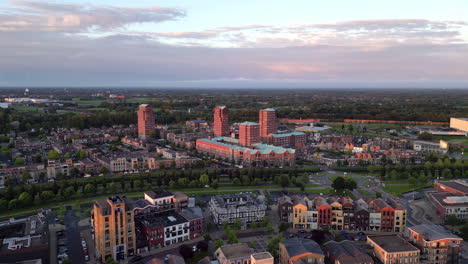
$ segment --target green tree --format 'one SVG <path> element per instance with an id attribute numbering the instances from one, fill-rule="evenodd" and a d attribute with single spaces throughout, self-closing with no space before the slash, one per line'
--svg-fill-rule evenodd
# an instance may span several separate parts
<path id="1" fill-rule="evenodd" d="M 43 202 L 47 202 L 51 201 L 54 197 L 55 196 L 53 192 L 49 190 L 45 190 L 40 193 L 41 199 Z"/>
<path id="2" fill-rule="evenodd" d="M 17 199 L 13 199 L 9 201 L 8 205 L 8 209 L 10 210 L 17 209 L 18 207 L 18 201 Z"/>
<path id="3" fill-rule="evenodd" d="M 15 157 L 14 164 L 17 165 L 23 165 L 25 164 L 25 160 L 23 158 L 19 157 L 17 157 L 16 159 Z"/>
<path id="4" fill-rule="evenodd" d="M 283 232 L 287 231 L 287 230 L 289 226 L 289 224 L 285 222 L 281 221 L 278 225 L 279 232 Z"/>
<path id="5" fill-rule="evenodd" d="M 92 194 L 96 192 L 96 188 L 93 184 L 89 183 L 87 184 L 86 184 L 84 188 L 84 192 L 87 194 Z"/>
<path id="6" fill-rule="evenodd" d="M 345 178 L 340 176 L 337 176 L 333 181 L 331 187 L 339 191 L 342 191 L 347 188 L 346 187 Z"/>
<path id="7" fill-rule="evenodd" d="M 447 216 L 447 224 L 452 227 L 452 231 L 453 231 L 453 227 L 457 225 L 459 221 L 457 217 L 455 216 L 457 215 L 452 214 Z"/>
<path id="8" fill-rule="evenodd" d="M 30 206 L 33 201 L 33 197 L 27 192 L 22 192 L 18 198 L 18 201 L 21 206 Z"/>
<path id="9" fill-rule="evenodd" d="M 418 139 L 425 140 L 432 140 L 433 137 L 431 133 L 427 132 L 423 132 L 418 135 Z"/>
<path id="10" fill-rule="evenodd" d="M 101 166 L 98 171 L 99 174 L 101 174 L 105 175 L 109 173 L 108 167 L 107 169 L 105 166 Z"/>
<path id="11" fill-rule="evenodd" d="M 257 222 L 256 221 L 252 221 L 250 225 L 250 228 L 255 229 L 257 228 Z"/>
<path id="12" fill-rule="evenodd" d="M 22 180 L 24 183 L 28 182 L 31 178 L 30 172 L 26 170 L 22 172 Z"/>
<path id="13" fill-rule="evenodd" d="M 56 151 L 52 150 L 50 151 L 49 151 L 47 155 L 49 161 L 50 160 L 56 160 L 60 159 L 60 154 Z"/>
<path id="14" fill-rule="evenodd" d="M 209 176 L 206 174 L 202 174 L 199 179 L 200 184 L 203 186 L 205 186 L 209 184 L 210 180 L 209 181 Z"/>
<path id="15" fill-rule="evenodd" d="M 215 240 L 214 243 L 213 248 L 214 246 L 214 250 L 216 250 L 225 244 L 224 243 L 222 240 Z"/>
<path id="16" fill-rule="evenodd" d="M 68 199 L 72 198 L 75 195 L 75 191 L 73 186 L 68 186 L 70 187 L 66 187 L 63 191 L 63 196 L 67 198 Z"/>
<path id="17" fill-rule="evenodd" d="M 283 174 L 279 176 L 279 185 L 284 188 L 288 186 L 289 186 L 290 182 L 288 175 Z"/>
<path id="18" fill-rule="evenodd" d="M 236 218 L 234 222 L 234 227 L 236 230 L 240 230 L 242 228 L 242 224 L 239 218 Z"/>

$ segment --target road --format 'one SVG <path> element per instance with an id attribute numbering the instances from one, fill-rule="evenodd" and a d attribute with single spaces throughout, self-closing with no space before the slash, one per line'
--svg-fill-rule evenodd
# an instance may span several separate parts
<path id="1" fill-rule="evenodd" d="M 80 236 L 80 228 L 78 225 L 79 217 L 75 216 L 75 211 L 71 209 L 71 205 L 66 207 L 64 222 L 66 226 L 67 244 L 69 258 L 73 264 L 85 264 L 84 256 L 81 244 L 82 240 Z"/>

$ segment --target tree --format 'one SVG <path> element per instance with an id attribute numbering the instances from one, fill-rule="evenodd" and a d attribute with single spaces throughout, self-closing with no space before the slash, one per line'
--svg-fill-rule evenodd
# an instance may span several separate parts
<path id="1" fill-rule="evenodd" d="M 101 166 L 98 171 L 99 174 L 101 174 L 105 175 L 109 173 L 108 167 L 107 169 L 105 166 Z"/>
<path id="2" fill-rule="evenodd" d="M 417 181 L 418 180 L 414 177 L 409 177 L 408 179 L 408 183 L 414 186 L 415 184 L 416 186 Z"/>
<path id="3" fill-rule="evenodd" d="M 262 219 L 261 223 L 263 227 L 268 227 L 266 226 L 270 223 L 268 217 L 264 216 Z"/>
<path id="4" fill-rule="evenodd" d="M 180 245 L 179 252 L 184 259 L 189 259 L 193 257 L 193 253 L 192 248 L 186 245 L 182 245 L 181 247 Z"/>
<path id="5" fill-rule="evenodd" d="M 452 227 L 452 231 L 453 229 L 453 227 L 457 225 L 459 221 L 457 217 L 455 216 L 457 215 L 452 214 L 447 216 L 447 224 Z"/>
<path id="6" fill-rule="evenodd" d="M 222 240 L 215 240 L 214 243 L 213 248 L 214 246 L 214 250 L 216 250 L 225 244 L 224 243 Z"/>
<path id="7" fill-rule="evenodd" d="M 344 177 L 338 176 L 333 181 L 331 187 L 337 190 L 342 191 L 346 188 L 345 178 Z"/>
<path id="8" fill-rule="evenodd" d="M 106 258 L 106 264 L 117 264 L 117 263 L 113 258 L 109 256 L 110 257 Z"/>
<path id="9" fill-rule="evenodd" d="M 418 139 L 425 140 L 432 140 L 433 137 L 431 133 L 427 132 L 423 132 L 418 135 Z"/>
<path id="10" fill-rule="evenodd" d="M 74 196 L 75 195 L 75 191 L 73 186 L 68 186 L 70 187 L 66 187 L 63 191 L 63 196 L 67 198 L 68 199 Z"/>
<path id="11" fill-rule="evenodd" d="M 55 196 L 53 192 L 48 190 L 47 190 L 40 192 L 41 199 L 43 202 L 47 202 L 51 201 L 54 197 Z"/>
<path id="12" fill-rule="evenodd" d="M 213 180 L 212 184 L 212 188 L 215 189 L 217 189 L 219 187 L 219 183 L 217 179 L 215 180 Z"/>
<path id="13" fill-rule="evenodd" d="M 56 160 L 60 159 L 60 154 L 56 151 L 52 150 L 50 151 L 49 151 L 47 155 L 49 161 L 50 160 Z"/>
<path id="14" fill-rule="evenodd" d="M 279 183 L 281 187 L 285 188 L 285 187 L 289 186 L 289 179 L 288 175 L 283 174 L 281 175 L 280 175 L 279 179 Z"/>
<path id="15" fill-rule="evenodd" d="M 257 228 L 257 223 L 255 220 L 251 222 L 250 227 L 250 228 L 255 229 Z"/>
<path id="16" fill-rule="evenodd" d="M 84 188 L 84 192 L 87 194 L 91 194 L 96 192 L 96 188 L 93 184 L 89 183 L 87 184 L 86 184 Z"/>
<path id="17" fill-rule="evenodd" d="M 19 157 L 17 157 L 16 159 L 15 157 L 14 164 L 17 165 L 23 165 L 25 164 L 25 160 L 23 158 Z"/>
<path id="18" fill-rule="evenodd" d="M 22 180 L 25 184 L 27 182 L 31 179 L 30 172 L 26 170 L 22 172 Z"/>
<path id="19" fill-rule="evenodd" d="M 234 228 L 238 230 L 240 230 L 242 228 L 242 224 L 239 218 L 236 218 L 234 222 Z"/>
<path id="20" fill-rule="evenodd" d="M 204 186 L 208 185 L 210 180 L 209 181 L 209 176 L 206 174 L 202 174 L 199 179 L 201 185 L 202 184 Z"/>
<path id="21" fill-rule="evenodd" d="M 140 180 L 134 180 L 134 188 L 139 189 L 143 187 L 143 182 Z"/>
<path id="22" fill-rule="evenodd" d="M 43 202 L 41 198 L 39 193 L 38 192 L 34 198 L 34 204 L 37 205 L 41 205 Z"/>
<path id="23" fill-rule="evenodd" d="M 285 222 L 281 221 L 278 225 L 279 232 L 283 232 L 287 231 L 287 230 L 289 226 L 289 224 Z"/>
<path id="24" fill-rule="evenodd" d="M 22 192 L 18 198 L 18 202 L 19 202 L 21 206 L 30 206 L 33 201 L 33 197 L 27 192 Z"/>
<path id="25" fill-rule="evenodd" d="M 267 247 L 267 251 L 271 253 L 272 254 L 274 258 L 278 258 L 278 245 L 281 241 L 285 240 L 284 236 L 283 236 L 280 234 L 278 234 L 278 235 L 272 238 L 268 243 Z"/>
<path id="26" fill-rule="evenodd" d="M 8 205 L 8 209 L 10 210 L 17 209 L 18 205 L 18 201 L 17 199 L 13 199 L 9 201 Z"/>
<path id="27" fill-rule="evenodd" d="M 344 183 L 345 185 L 345 189 L 352 191 L 357 188 L 357 184 L 355 180 L 352 178 L 347 178 Z"/>

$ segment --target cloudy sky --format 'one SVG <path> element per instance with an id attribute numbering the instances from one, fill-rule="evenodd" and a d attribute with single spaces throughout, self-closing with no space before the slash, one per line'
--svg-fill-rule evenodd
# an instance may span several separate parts
<path id="1" fill-rule="evenodd" d="M 0 86 L 122 86 L 187 87 L 397 87 L 403 86 L 440 87 L 468 87 L 468 1 L 464 0 L 277 0 L 166 0 L 44 1 L 0 1 Z"/>

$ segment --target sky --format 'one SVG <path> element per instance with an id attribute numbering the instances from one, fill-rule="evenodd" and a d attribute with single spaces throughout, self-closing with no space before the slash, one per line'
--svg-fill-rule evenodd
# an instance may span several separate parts
<path id="1" fill-rule="evenodd" d="M 44 1 L 0 0 L 0 87 L 25 86 L 112 86 L 135 87 L 282 87 L 286 88 L 329 87 L 405 87 L 468 88 L 468 0 L 292 0 L 288 1 L 264 0 L 160 0 Z"/>

